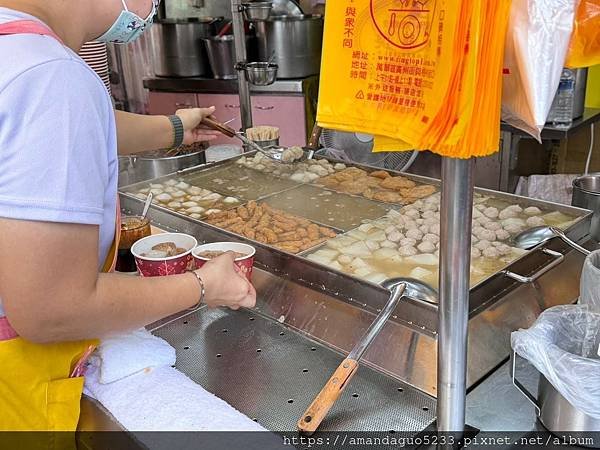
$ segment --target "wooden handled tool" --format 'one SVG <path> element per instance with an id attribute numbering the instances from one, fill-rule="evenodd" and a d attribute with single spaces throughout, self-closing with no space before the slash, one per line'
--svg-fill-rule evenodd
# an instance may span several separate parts
<path id="1" fill-rule="evenodd" d="M 202 120 L 202 124 L 203 124 L 212 129 L 218 131 L 231 138 L 237 136 L 236 131 L 232 128 L 228 126 L 213 119 L 207 117 Z"/>
<path id="2" fill-rule="evenodd" d="M 297 423 L 298 428 L 300 432 L 311 436 L 317 429 L 325 417 L 351 380 L 358 368 L 359 361 L 369 346 L 374 340 L 382 329 L 389 318 L 391 316 L 402 297 L 406 288 L 406 284 L 402 283 L 394 287 L 390 294 L 390 297 L 384 308 L 370 326 L 361 339 L 339 366 Z"/>

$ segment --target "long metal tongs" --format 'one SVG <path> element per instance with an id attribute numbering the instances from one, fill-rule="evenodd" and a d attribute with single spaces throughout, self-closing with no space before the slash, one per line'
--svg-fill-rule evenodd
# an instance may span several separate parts
<path id="1" fill-rule="evenodd" d="M 383 309 L 369 327 L 361 339 L 339 366 L 297 423 L 299 431 L 305 434 L 310 435 L 314 433 L 357 371 L 359 361 L 370 345 L 378 335 L 402 298 L 407 286 L 406 282 L 390 286 L 390 298 Z"/>

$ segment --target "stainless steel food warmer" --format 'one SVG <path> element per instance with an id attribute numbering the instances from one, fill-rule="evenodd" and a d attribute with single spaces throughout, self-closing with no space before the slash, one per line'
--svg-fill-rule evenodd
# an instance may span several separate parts
<path id="1" fill-rule="evenodd" d="M 347 352 L 352 348 L 388 299 L 388 292 L 379 286 L 325 267 L 298 255 L 289 254 L 156 205 L 148 213 L 154 225 L 166 230 L 192 234 L 201 242 L 229 240 L 248 242 L 257 247 L 254 281 L 259 298 L 256 310 L 237 312 L 203 309 L 185 318 L 164 320 L 152 327 L 156 334 L 165 338 L 177 349 L 177 367 L 206 388 L 271 430 L 293 430 L 297 420 Z M 365 364 L 322 425 L 323 430 L 411 431 L 424 429 L 436 419 L 438 304 L 407 298 L 397 308 L 394 315 L 364 357 Z M 578 297 L 579 277 L 584 257 L 558 239 L 553 239 L 525 253 L 509 265 L 471 288 L 469 304 L 467 384 L 472 388 L 507 359 L 510 352 L 510 331 L 531 325 L 542 310 L 554 305 L 572 303 Z M 584 245 L 589 239 L 590 211 L 482 189 L 475 189 L 479 193 L 525 205 L 559 211 L 577 218 L 566 231 L 568 236 Z M 143 201 L 131 194 L 139 184 L 121 189 L 121 204 L 124 211 L 135 213 L 141 210 Z M 225 162 L 187 169 L 172 175 L 185 179 L 219 169 Z M 437 180 L 402 174 L 415 181 L 439 185 Z M 244 373 L 243 383 L 231 382 L 240 373 Z M 375 169 L 359 166 L 367 171 Z"/>

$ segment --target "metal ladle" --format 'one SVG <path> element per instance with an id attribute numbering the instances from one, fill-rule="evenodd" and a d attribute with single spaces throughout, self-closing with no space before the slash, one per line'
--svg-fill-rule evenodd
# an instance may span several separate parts
<path id="1" fill-rule="evenodd" d="M 358 363 L 370 345 L 377 337 L 394 311 L 402 298 L 409 297 L 431 303 L 437 304 L 437 292 L 427 285 L 415 279 L 407 278 L 395 278 L 384 281 L 381 285 L 390 291 L 389 300 L 359 341 L 339 366 L 299 420 L 297 425 L 300 432 L 309 435 L 314 433 L 355 374 L 358 369 Z"/>
<path id="2" fill-rule="evenodd" d="M 513 241 L 516 247 L 527 250 L 531 249 L 553 238 L 558 237 L 560 238 L 571 247 L 585 255 L 589 255 L 591 252 L 578 244 L 571 239 L 561 230 L 559 228 L 546 226 L 539 226 L 531 228 L 520 233 L 514 237 Z"/>

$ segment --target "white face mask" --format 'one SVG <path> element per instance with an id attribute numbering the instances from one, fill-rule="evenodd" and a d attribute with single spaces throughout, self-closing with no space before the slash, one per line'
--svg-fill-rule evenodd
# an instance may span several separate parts
<path id="1" fill-rule="evenodd" d="M 152 25 L 160 0 L 152 0 L 152 9 L 149 15 L 146 19 L 142 19 L 136 14 L 128 10 L 125 0 L 121 0 L 123 5 L 123 9 L 119 16 L 109 30 L 97 39 L 97 41 L 104 42 L 108 42 L 120 44 L 126 44 L 135 41 L 148 28 Z"/>

